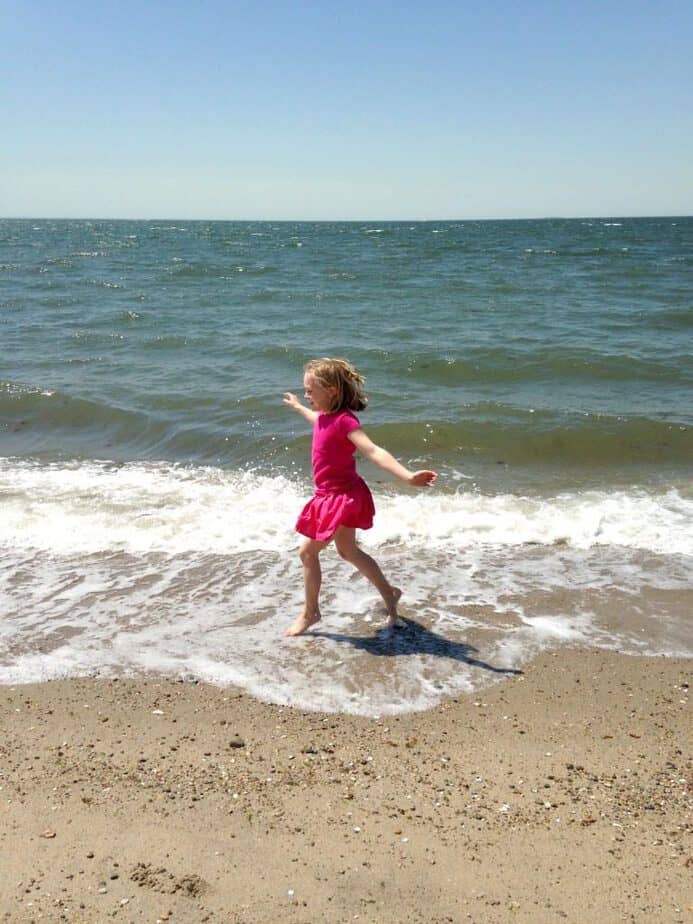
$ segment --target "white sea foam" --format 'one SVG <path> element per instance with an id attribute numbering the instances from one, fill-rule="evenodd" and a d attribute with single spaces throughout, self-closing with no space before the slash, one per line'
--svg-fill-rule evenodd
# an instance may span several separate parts
<path id="1" fill-rule="evenodd" d="M 501 680 L 543 649 L 569 644 L 591 645 L 632 653 L 692 656 L 690 624 L 691 580 L 691 502 L 678 492 L 588 492 L 536 498 L 468 493 L 376 491 L 377 525 L 362 537 L 390 577 L 405 589 L 401 610 L 409 628 L 389 636 L 378 635 L 383 616 L 377 594 L 329 548 L 324 554 L 322 606 L 324 617 L 311 638 L 284 640 L 283 631 L 301 607 L 302 587 L 293 522 L 310 489 L 307 483 L 286 477 L 158 464 L 37 464 L 0 459 L 0 681 L 11 683 L 90 674 L 127 675 L 155 672 L 239 686 L 264 699 L 301 707 L 375 715 L 427 708 L 444 698 Z"/>
<path id="2" fill-rule="evenodd" d="M 0 458 L 0 495 L 4 512 L 0 526 L 0 544 L 70 554 L 105 550 L 158 551 L 174 554 L 190 551 L 228 553 L 254 549 L 275 549 L 288 543 L 297 511 L 311 492 L 308 484 L 279 475 L 269 476 L 247 471 L 230 472 L 214 468 L 173 466 L 165 464 L 131 464 L 83 463 L 71 465 L 41 465 Z M 375 528 L 363 536 L 365 543 L 377 546 L 396 542 L 455 550 L 481 544 L 499 546 L 564 544 L 581 550 L 603 545 L 645 550 L 662 554 L 693 555 L 693 501 L 673 489 L 659 492 L 634 490 L 572 492 L 546 497 L 480 494 L 473 491 L 402 492 L 384 489 L 376 492 L 378 515 Z"/>

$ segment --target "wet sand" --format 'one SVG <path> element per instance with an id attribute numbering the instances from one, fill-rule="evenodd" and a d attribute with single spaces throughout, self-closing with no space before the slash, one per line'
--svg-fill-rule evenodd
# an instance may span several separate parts
<path id="1" fill-rule="evenodd" d="M 577 922 L 693 922 L 693 846 L 690 839 L 691 763 L 690 661 L 626 657 L 604 652 L 564 650 L 535 659 L 521 677 L 505 679 L 482 694 L 458 697 L 430 711 L 377 719 L 303 712 L 262 703 L 234 690 L 153 678 L 142 681 L 77 680 L 1 688 L 0 789 L 0 922 L 273 922 Z"/>

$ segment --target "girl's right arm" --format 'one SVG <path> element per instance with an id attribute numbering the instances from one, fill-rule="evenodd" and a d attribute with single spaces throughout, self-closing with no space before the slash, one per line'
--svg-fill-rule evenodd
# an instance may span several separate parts
<path id="1" fill-rule="evenodd" d="M 302 404 L 295 394 L 289 392 L 283 393 L 283 403 L 291 409 L 296 411 L 304 417 L 312 425 L 319 415 Z"/>
<path id="2" fill-rule="evenodd" d="M 348 438 L 365 457 L 385 471 L 393 475 L 409 485 L 420 487 L 426 487 L 432 485 L 437 478 L 437 473 L 430 470 L 421 470 L 413 472 L 406 468 L 386 450 L 372 442 L 362 429 L 358 428 L 348 433 Z"/>

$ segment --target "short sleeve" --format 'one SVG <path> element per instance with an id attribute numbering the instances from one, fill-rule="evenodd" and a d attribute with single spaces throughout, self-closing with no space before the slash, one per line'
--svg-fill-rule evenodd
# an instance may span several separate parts
<path id="1" fill-rule="evenodd" d="M 345 437 L 350 433 L 357 429 L 360 429 L 361 425 L 356 415 L 349 411 L 345 411 L 342 415 L 338 425 L 341 432 Z"/>

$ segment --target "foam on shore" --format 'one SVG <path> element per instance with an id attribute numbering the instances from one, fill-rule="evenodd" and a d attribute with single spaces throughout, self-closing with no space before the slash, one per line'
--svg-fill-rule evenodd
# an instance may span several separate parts
<path id="1" fill-rule="evenodd" d="M 692 656 L 690 627 L 693 503 L 681 491 L 592 491 L 543 497 L 398 491 L 376 485 L 377 523 L 362 539 L 390 577 L 405 589 L 401 610 L 407 627 L 393 634 L 379 632 L 383 616 L 377 594 L 330 550 L 324 554 L 323 619 L 309 639 L 285 640 L 282 633 L 301 606 L 302 586 L 293 521 L 311 486 L 288 477 L 160 464 L 48 464 L 0 459 L 0 488 L 4 514 L 0 527 L 0 681 L 11 683 L 96 674 L 118 676 L 160 673 L 240 686 L 262 699 L 309 708 L 374 715 L 427 708 L 455 693 L 479 689 L 521 668 L 540 651 L 565 645 L 595 646 L 635 654 Z"/>

